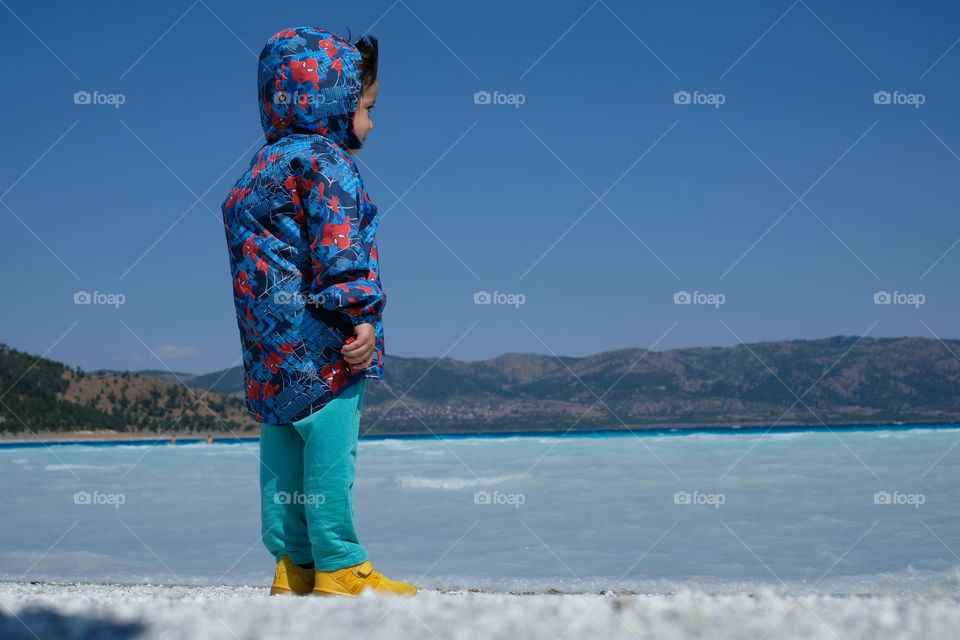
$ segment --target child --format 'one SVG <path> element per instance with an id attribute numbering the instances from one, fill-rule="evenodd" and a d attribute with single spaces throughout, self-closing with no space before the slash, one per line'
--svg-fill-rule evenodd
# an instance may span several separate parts
<path id="1" fill-rule="evenodd" d="M 354 529 L 352 497 L 360 413 L 367 378 L 383 379 L 384 347 L 381 314 L 387 298 L 381 289 L 376 238 L 377 210 L 368 197 L 352 155 L 360 149 L 373 126 L 369 116 L 377 95 L 378 40 L 362 37 L 355 45 L 335 34 L 310 26 L 281 30 L 268 41 L 259 57 L 258 78 L 260 114 L 266 140 L 222 205 L 230 256 L 234 295 L 242 344 L 247 407 L 261 426 L 260 451 L 261 518 L 264 544 L 278 562 L 271 594 L 357 595 L 365 589 L 408 596 L 417 592 L 413 584 L 390 580 L 374 569 Z"/>

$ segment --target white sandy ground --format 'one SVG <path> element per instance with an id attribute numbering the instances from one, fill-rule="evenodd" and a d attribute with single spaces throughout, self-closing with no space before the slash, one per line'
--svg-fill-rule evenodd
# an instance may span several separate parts
<path id="1" fill-rule="evenodd" d="M 7 640 L 34 639 L 127 638 L 237 640 L 286 637 L 338 637 L 373 640 L 415 638 L 465 639 L 654 638 L 665 640 L 684 638 L 763 638 L 767 639 L 870 638 L 899 639 L 956 638 L 960 629 L 960 604 L 954 596 L 877 596 L 781 595 L 764 587 L 751 594 L 721 595 L 686 589 L 670 594 L 644 595 L 616 594 L 522 594 L 426 590 L 409 599 L 367 593 L 359 599 L 267 596 L 262 587 L 214 587 L 0 582 L 0 637 Z"/>

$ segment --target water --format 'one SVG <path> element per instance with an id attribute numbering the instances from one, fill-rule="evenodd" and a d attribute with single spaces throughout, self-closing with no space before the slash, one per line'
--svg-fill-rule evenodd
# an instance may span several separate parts
<path id="1" fill-rule="evenodd" d="M 750 591 L 763 584 L 787 592 L 960 594 L 960 507 L 955 499 L 960 470 L 960 427 L 795 432 L 771 434 L 733 432 L 595 437 L 510 437 L 364 440 L 359 447 L 356 492 L 356 527 L 376 566 L 389 575 L 415 580 L 420 586 L 473 586 L 496 589 L 635 590 L 658 593 L 696 585 L 717 592 Z M 64 446 L 0 449 L 0 579 L 153 582 L 184 584 L 269 584 L 274 565 L 259 539 L 258 448 L 256 441 L 231 444 Z"/>

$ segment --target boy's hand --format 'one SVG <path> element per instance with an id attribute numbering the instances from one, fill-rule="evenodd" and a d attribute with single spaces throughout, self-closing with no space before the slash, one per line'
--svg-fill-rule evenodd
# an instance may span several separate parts
<path id="1" fill-rule="evenodd" d="M 374 323 L 363 323 L 355 326 L 355 339 L 348 337 L 348 342 L 341 348 L 341 352 L 345 359 L 351 372 L 359 371 L 371 365 L 374 352 L 376 337 Z"/>

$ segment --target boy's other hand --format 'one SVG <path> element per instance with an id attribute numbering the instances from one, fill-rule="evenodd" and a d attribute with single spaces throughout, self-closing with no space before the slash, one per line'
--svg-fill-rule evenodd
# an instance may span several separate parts
<path id="1" fill-rule="evenodd" d="M 349 366 L 351 372 L 359 371 L 371 365 L 374 352 L 376 335 L 374 324 L 370 323 L 363 323 L 355 326 L 355 340 L 345 345 L 341 348 L 341 352 Z"/>

